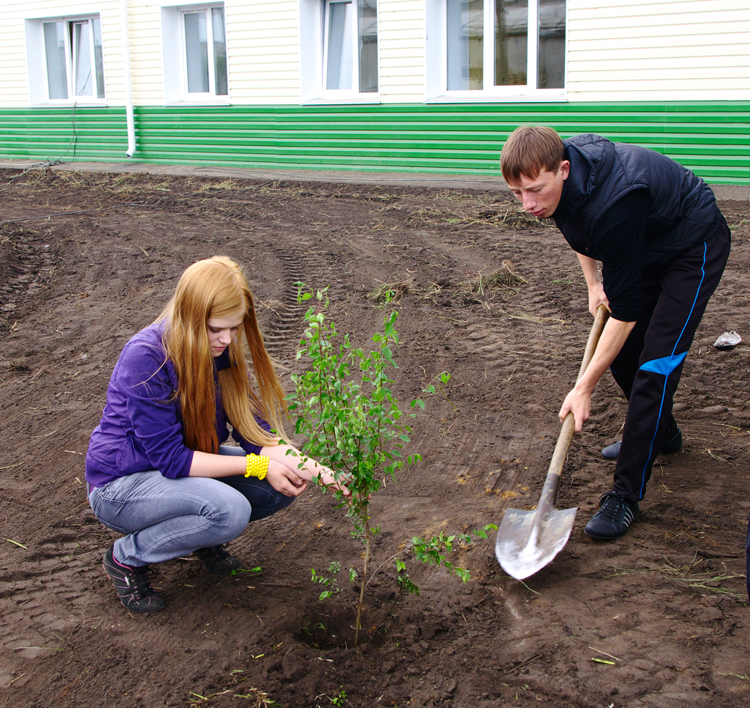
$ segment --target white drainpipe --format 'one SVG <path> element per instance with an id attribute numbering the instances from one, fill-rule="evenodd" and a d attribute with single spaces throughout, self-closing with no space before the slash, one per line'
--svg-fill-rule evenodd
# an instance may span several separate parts
<path id="1" fill-rule="evenodd" d="M 127 10 L 127 0 L 121 0 L 121 20 L 123 43 L 123 56 L 126 104 L 127 130 L 128 140 L 127 157 L 132 158 L 136 150 L 136 144 L 133 105 L 129 41 Z"/>

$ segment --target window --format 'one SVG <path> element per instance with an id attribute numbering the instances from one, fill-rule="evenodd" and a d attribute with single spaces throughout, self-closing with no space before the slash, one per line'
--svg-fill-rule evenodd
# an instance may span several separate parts
<path id="1" fill-rule="evenodd" d="M 96 101 L 105 98 L 105 90 L 100 17 L 98 16 L 26 20 L 30 92 L 32 103 Z"/>
<path id="2" fill-rule="evenodd" d="M 428 98 L 460 92 L 470 99 L 473 92 L 480 92 L 489 97 L 527 97 L 534 94 L 547 95 L 565 93 L 566 0 L 428 0 L 428 16 L 431 10 L 434 18 L 428 20 Z M 443 69 L 442 75 L 434 66 Z"/>
<path id="3" fill-rule="evenodd" d="M 223 6 L 214 8 L 183 12 L 184 53 L 185 59 L 187 93 L 198 94 L 228 95 L 226 43 Z"/>
<path id="4" fill-rule="evenodd" d="M 376 100 L 379 88 L 377 10 L 377 0 L 300 0 L 300 12 L 301 32 L 300 37 L 302 92 L 302 100 L 344 101 Z"/>
<path id="5" fill-rule="evenodd" d="M 326 90 L 342 90 L 369 93 L 378 91 L 377 51 L 377 15 L 376 0 L 327 0 L 325 4 L 324 35 L 324 73 Z"/>
<path id="6" fill-rule="evenodd" d="M 162 8 L 163 48 L 165 95 L 167 101 L 187 101 L 212 102 L 218 100 L 226 101 L 228 97 L 228 73 L 225 13 L 223 4 L 207 5 L 182 5 Z"/>

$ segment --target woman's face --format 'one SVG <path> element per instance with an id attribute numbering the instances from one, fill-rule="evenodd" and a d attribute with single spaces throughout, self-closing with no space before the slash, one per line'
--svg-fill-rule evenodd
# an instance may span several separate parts
<path id="1" fill-rule="evenodd" d="M 238 330 L 242 323 L 245 315 L 244 309 L 240 309 L 236 312 L 224 317 L 210 317 L 207 322 L 208 338 L 212 356 L 215 357 L 221 355 L 236 335 Z"/>

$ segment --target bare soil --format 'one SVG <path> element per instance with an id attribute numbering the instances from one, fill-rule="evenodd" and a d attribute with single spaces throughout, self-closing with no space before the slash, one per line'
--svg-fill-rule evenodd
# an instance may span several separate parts
<path id="1" fill-rule="evenodd" d="M 154 616 L 133 616 L 123 609 L 101 567 L 101 556 L 115 536 L 95 519 L 86 502 L 83 463 L 89 436 L 99 419 L 111 370 L 125 341 L 157 316 L 187 264 L 214 254 L 226 254 L 243 263 L 261 305 L 263 330 L 288 386 L 303 325 L 294 282 L 330 287 L 331 317 L 363 347 L 382 325 L 384 311 L 371 296 L 385 285 L 399 291 L 396 395 L 405 407 L 437 373 L 447 369 L 453 378 L 416 419 L 408 452 L 421 454 L 424 462 L 398 475 L 373 499 L 374 522 L 383 527 L 375 551 L 380 560 L 400 551 L 412 536 L 462 532 L 500 521 L 505 507 L 534 508 L 559 430 L 557 411 L 577 372 L 591 322 L 577 260 L 553 227 L 519 216 L 508 193 L 315 183 L 273 182 L 8 170 L 0 172 L 0 402 L 3 432 L 0 453 L 0 703 L 8 708 L 174 706 L 423 706 L 469 708 L 496 706 L 738 706 L 750 703 L 750 623 L 745 586 L 744 544 L 750 507 L 747 478 L 750 437 L 750 349 L 744 344 L 724 352 L 712 347 L 719 334 L 734 329 L 750 341 L 750 207 L 747 202 L 721 202 L 735 239 L 729 266 L 699 329 L 676 396 L 676 414 L 686 440 L 682 453 L 658 458 L 639 522 L 615 543 L 592 543 L 581 530 L 611 482 L 612 464 L 601 459 L 599 449 L 617 439 L 627 405 L 611 379 L 599 382 L 590 420 L 570 446 L 557 508 L 580 507 L 572 537 L 555 561 L 522 584 L 503 573 L 494 556 L 494 535 L 450 556 L 472 574 L 466 585 L 445 570 L 409 562 L 410 577 L 422 588 L 419 597 L 398 594 L 393 563 L 384 565 L 370 587 L 360 646 L 353 646 L 354 590 L 345 570 L 361 563 L 361 549 L 331 497 L 310 488 L 289 510 L 251 526 L 229 547 L 253 571 L 225 578 L 206 574 L 193 556 L 153 567 L 153 581 L 169 605 Z M 310 569 L 325 570 L 333 560 L 341 563 L 340 594 L 321 602 Z"/>

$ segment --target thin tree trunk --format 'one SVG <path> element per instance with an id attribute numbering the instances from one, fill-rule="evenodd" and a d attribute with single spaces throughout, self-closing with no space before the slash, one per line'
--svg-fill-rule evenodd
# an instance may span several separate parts
<path id="1" fill-rule="evenodd" d="M 357 606 L 357 610 L 355 632 L 355 648 L 358 644 L 358 636 L 360 628 L 360 621 L 367 578 L 369 558 L 370 535 L 369 520 L 369 516 L 365 522 L 365 554 L 359 601 Z"/>

